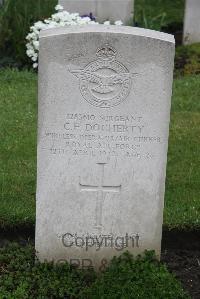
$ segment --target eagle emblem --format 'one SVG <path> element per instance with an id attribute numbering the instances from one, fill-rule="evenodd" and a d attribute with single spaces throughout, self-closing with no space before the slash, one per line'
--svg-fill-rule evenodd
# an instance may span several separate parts
<path id="1" fill-rule="evenodd" d="M 118 105 L 128 97 L 131 88 L 132 82 L 132 75 L 124 65 L 118 61 L 116 59 L 117 52 L 114 48 L 108 45 L 106 45 L 97 50 L 96 54 L 97 56 L 97 60 L 90 63 L 82 70 L 71 70 L 70 72 L 79 79 L 80 86 L 80 90 L 83 97 L 86 101 L 95 106 L 101 108 L 109 108 Z"/>

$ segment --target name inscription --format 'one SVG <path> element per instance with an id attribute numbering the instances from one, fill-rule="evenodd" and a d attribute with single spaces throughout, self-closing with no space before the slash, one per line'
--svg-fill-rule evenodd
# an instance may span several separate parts
<path id="1" fill-rule="evenodd" d="M 107 157 L 114 156 L 120 156 L 130 158 L 143 159 L 141 158 L 150 159 L 154 158 L 155 154 L 151 146 L 151 152 L 146 150 L 147 145 L 154 144 L 160 145 L 163 141 L 161 137 L 152 135 L 151 136 L 147 136 L 146 132 L 149 132 L 148 125 L 142 116 L 130 115 L 98 115 L 86 113 L 67 113 L 60 126 L 59 130 L 54 131 L 46 129 L 43 133 L 43 138 L 47 140 L 48 147 L 42 149 L 47 150 L 54 155 L 64 155 L 79 156 L 83 155 L 96 157 L 101 156 Z"/>

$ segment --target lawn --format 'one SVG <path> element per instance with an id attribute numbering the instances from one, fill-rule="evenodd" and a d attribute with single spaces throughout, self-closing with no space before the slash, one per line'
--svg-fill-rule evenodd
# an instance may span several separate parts
<path id="1" fill-rule="evenodd" d="M 23 228 L 33 226 L 35 222 L 36 147 L 37 97 L 37 74 L 26 71 L 7 70 L 0 70 L 0 103 L 1 139 L 0 152 L 1 156 L 0 163 L 1 202 L 0 207 L 0 227 L 3 229 L 14 228 Z M 165 206 L 164 215 L 164 225 L 168 228 L 200 228 L 200 190 L 199 186 L 200 178 L 200 157 L 199 153 L 200 139 L 200 104 L 199 100 L 200 96 L 200 75 L 194 76 L 186 76 L 175 80 L 173 91 L 171 121 L 167 172 Z"/>
<path id="2" fill-rule="evenodd" d="M 166 27 L 170 25 L 171 24 L 177 24 L 177 26 L 181 26 L 183 22 L 184 14 L 185 0 L 135 0 L 135 20 L 137 24 L 141 27 L 143 27 L 151 29 L 158 29 L 161 27 Z"/>
<path id="3" fill-rule="evenodd" d="M 176 79 L 174 83 L 172 103 L 171 121 L 170 132 L 169 145 L 167 173 L 164 218 L 164 224 L 169 228 L 195 228 L 200 227 L 200 190 L 199 186 L 200 180 L 200 157 L 199 153 L 200 143 L 200 104 L 199 100 L 200 96 L 200 75 L 196 76 L 187 76 L 180 79 Z"/>
<path id="4" fill-rule="evenodd" d="M 9 226 L 25 226 L 33 225 L 35 218 L 35 191 L 36 169 L 36 132 L 37 82 L 37 75 L 30 72 L 21 72 L 9 70 L 0 70 L 0 107 L 1 113 L 0 117 L 1 127 L 0 163 L 1 163 L 0 177 L 1 187 L 0 224 L 2 227 Z"/>

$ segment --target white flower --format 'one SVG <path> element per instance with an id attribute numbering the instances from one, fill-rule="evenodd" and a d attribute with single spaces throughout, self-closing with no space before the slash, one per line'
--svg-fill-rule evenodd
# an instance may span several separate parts
<path id="1" fill-rule="evenodd" d="M 37 63 L 38 58 L 39 48 L 39 34 L 41 30 L 45 30 L 51 28 L 61 27 L 66 26 L 92 24 L 99 24 L 99 23 L 93 20 L 93 22 L 89 17 L 85 17 L 83 18 L 77 13 L 70 13 L 66 11 L 64 11 L 62 6 L 58 4 L 55 8 L 56 12 L 49 18 L 44 20 L 45 21 L 40 21 L 36 22 L 33 26 L 30 27 L 30 33 L 26 36 L 26 40 L 28 41 L 26 45 L 26 53 L 28 57 L 32 60 L 33 64 L 33 68 L 37 68 L 38 66 L 38 61 Z M 117 21 L 116 20 L 115 25 L 122 25 L 122 21 Z M 110 21 L 107 21 L 103 23 L 106 25 L 110 25 Z"/>
<path id="2" fill-rule="evenodd" d="M 50 19 L 46 19 L 43 21 L 47 24 L 48 24 L 52 21 Z"/>
<path id="3" fill-rule="evenodd" d="M 58 26 L 58 23 L 54 21 L 53 21 L 49 23 L 48 28 L 48 29 L 55 28 Z"/>
<path id="4" fill-rule="evenodd" d="M 75 19 L 77 18 L 80 18 L 79 13 L 73 13 L 72 12 L 71 17 Z"/>
<path id="5" fill-rule="evenodd" d="M 37 68 L 38 67 L 38 63 L 34 63 L 33 66 L 33 68 Z"/>
<path id="6" fill-rule="evenodd" d="M 40 30 L 44 28 L 45 26 L 45 24 L 41 21 L 39 21 L 35 23 L 33 27 L 36 29 L 34 30 Z M 31 28 L 32 28 L 32 27 L 31 26 Z"/>
<path id="7" fill-rule="evenodd" d="M 37 56 L 32 56 L 31 59 L 33 62 L 36 62 L 38 58 Z"/>
<path id="8" fill-rule="evenodd" d="M 62 11 L 64 9 L 63 6 L 62 6 L 58 4 L 57 6 L 56 4 L 55 10 L 58 11 Z"/>
<path id="9" fill-rule="evenodd" d="M 63 27 L 66 25 L 64 21 L 62 21 L 58 24 Z"/>
<path id="10" fill-rule="evenodd" d="M 31 56 L 32 61 L 36 62 L 38 58 L 38 54 L 36 53 L 35 52 L 33 56 L 32 54 L 32 58 Z"/>
<path id="11" fill-rule="evenodd" d="M 81 18 L 79 21 L 79 23 L 82 19 L 83 20 L 87 23 L 90 23 L 91 21 L 92 20 L 88 17 L 83 17 L 85 18 Z"/>
<path id="12" fill-rule="evenodd" d="M 33 47 L 32 43 L 28 43 L 26 44 L 27 50 L 34 50 Z"/>
<path id="13" fill-rule="evenodd" d="M 26 38 L 28 40 L 37 40 L 38 37 L 36 33 L 34 32 L 30 33 L 29 33 Z"/>
<path id="14" fill-rule="evenodd" d="M 36 50 L 39 50 L 39 41 L 37 40 L 38 41 L 33 41 L 33 45 Z"/>
<path id="15" fill-rule="evenodd" d="M 120 25 L 119 26 L 123 25 L 123 22 L 120 20 L 116 21 L 115 22 L 114 24 L 116 25 Z"/>
<path id="16" fill-rule="evenodd" d="M 35 53 L 33 49 L 28 49 L 26 52 L 26 53 L 28 57 L 32 57 Z"/>

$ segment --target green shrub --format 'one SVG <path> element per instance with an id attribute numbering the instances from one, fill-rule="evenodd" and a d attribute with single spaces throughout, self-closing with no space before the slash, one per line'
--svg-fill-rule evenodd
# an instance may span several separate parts
<path id="1" fill-rule="evenodd" d="M 137 11 L 134 18 L 135 24 L 140 27 L 150 29 L 156 30 L 160 31 L 163 26 L 166 26 L 166 14 L 163 10 L 163 12 L 159 12 L 156 16 L 155 13 L 152 9 L 152 7 L 148 7 L 145 0 L 141 0 L 143 1 L 138 2 L 137 7 Z"/>
<path id="2" fill-rule="evenodd" d="M 163 28 L 167 29 L 171 24 L 176 24 L 179 28 L 183 22 L 184 8 L 184 0 L 170 0 L 172 1 L 166 0 L 135 0 L 135 6 L 134 15 L 135 23 L 140 27 L 156 30 L 163 30 Z M 176 32 L 176 27 L 175 30 Z"/>
<path id="3" fill-rule="evenodd" d="M 26 50 L 25 46 L 26 42 L 25 38 L 29 31 L 30 26 L 35 22 L 41 19 L 47 18 L 51 15 L 54 10 L 55 5 L 57 4 L 57 0 L 4 0 L 4 4 L 0 9 L 0 66 L 15 66 L 22 67 L 29 63 L 28 59 L 26 55 Z"/>
<path id="4" fill-rule="evenodd" d="M 34 250 L 31 245 L 21 247 L 16 244 L 12 244 L 0 250 L 0 298 L 19 299 L 39 298 L 43 299 L 76 298 L 92 299 L 99 298 L 120 298 L 163 299 L 184 299 L 189 298 L 183 291 L 180 285 L 175 279 L 167 270 L 165 266 L 156 261 L 152 252 L 147 252 L 144 258 L 139 257 L 134 259 L 128 252 L 117 258 L 113 259 L 109 267 L 105 272 L 97 276 L 92 270 L 88 271 L 82 271 L 74 269 L 67 264 L 54 266 L 50 263 L 35 263 Z"/>
<path id="5" fill-rule="evenodd" d="M 104 298 L 123 299 L 130 298 L 137 299 L 135 298 L 148 299 L 178 299 L 189 298 L 183 291 L 173 275 L 168 272 L 165 266 L 160 263 L 155 259 L 155 254 L 151 251 L 146 251 L 144 259 L 139 256 L 135 259 L 127 252 L 118 258 L 114 258 L 110 266 L 105 273 L 96 280 L 91 287 L 86 289 L 83 293 L 84 294 L 83 298 L 89 298 L 93 299 Z"/>
<path id="6" fill-rule="evenodd" d="M 70 267 L 67 263 L 55 266 L 51 263 L 35 263 L 35 255 L 33 246 L 29 245 L 21 248 L 18 244 L 12 243 L 14 244 L 8 244 L 5 249 L 0 249 L 0 298 L 18 299 L 33 298 L 45 298 L 49 299 L 53 298 L 57 299 L 62 298 L 77 298 L 82 288 L 86 287 L 89 279 L 91 284 L 95 277 L 94 272 L 84 272 L 78 271 Z"/>

